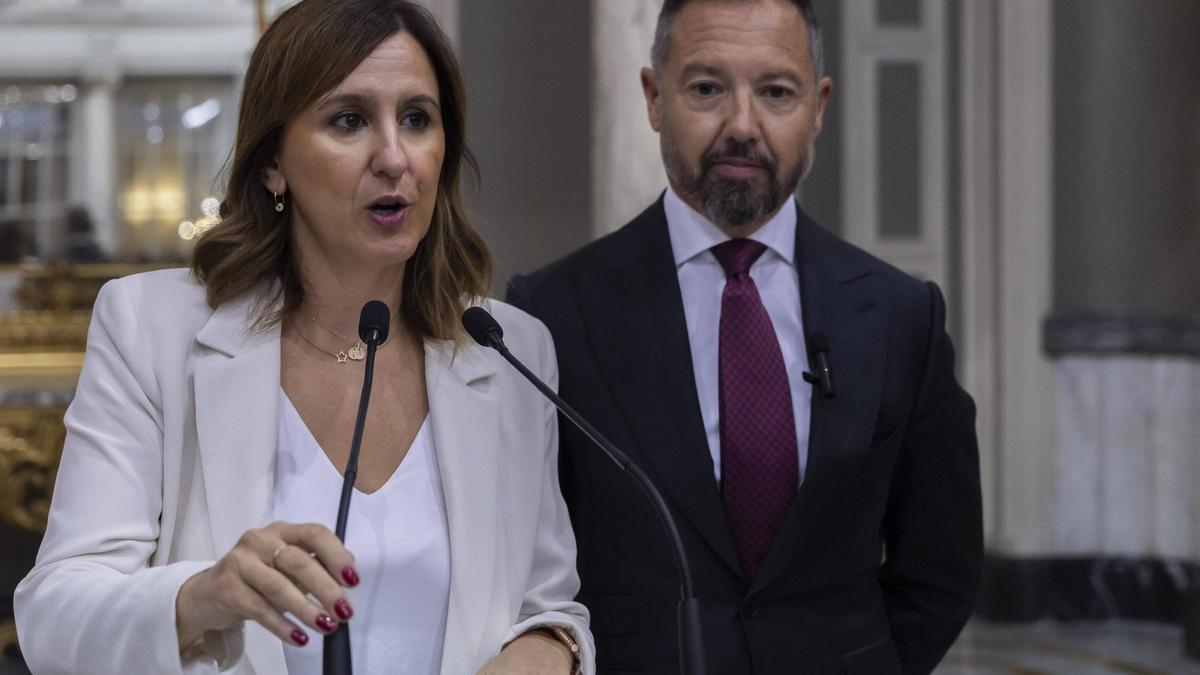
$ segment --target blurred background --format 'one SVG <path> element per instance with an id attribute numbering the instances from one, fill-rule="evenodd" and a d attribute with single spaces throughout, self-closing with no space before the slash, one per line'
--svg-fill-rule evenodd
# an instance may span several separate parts
<path id="1" fill-rule="evenodd" d="M 1200 0 L 816 0 L 835 86 L 813 173 L 798 195 L 805 209 L 828 228 L 919 277 L 936 280 L 948 296 L 960 377 L 978 404 L 988 554 L 985 589 L 974 621 L 944 663 L 940 673 L 1200 673 L 1200 116 Z M 144 269 L 184 264 L 195 236 L 215 222 L 224 166 L 232 147 L 242 73 L 262 24 L 291 3 L 272 0 L 0 0 L 0 651 L 0 672 L 23 672 L 11 620 L 11 590 L 34 560 L 62 443 L 62 412 L 72 397 L 92 301 L 104 280 Z M 496 256 L 498 294 L 511 274 L 540 266 L 623 224 L 658 196 L 666 182 L 638 83 L 662 0 L 426 0 L 460 50 L 470 95 L 469 136 L 482 168 L 482 182 L 470 195 L 474 219 Z"/>

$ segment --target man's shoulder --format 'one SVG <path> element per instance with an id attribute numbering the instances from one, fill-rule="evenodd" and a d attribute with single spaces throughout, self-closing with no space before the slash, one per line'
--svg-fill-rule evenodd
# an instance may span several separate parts
<path id="1" fill-rule="evenodd" d="M 801 212 L 798 235 L 801 239 L 800 247 L 809 246 L 814 249 L 812 257 L 817 258 L 821 267 L 828 273 L 836 274 L 839 281 L 850 283 L 861 280 L 868 281 L 875 290 L 899 301 L 926 300 L 929 296 L 926 282 L 919 279 L 877 256 L 825 229 Z"/>

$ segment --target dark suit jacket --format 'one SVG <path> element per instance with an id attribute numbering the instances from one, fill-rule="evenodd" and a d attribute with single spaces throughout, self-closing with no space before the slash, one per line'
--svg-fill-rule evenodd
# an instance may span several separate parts
<path id="1" fill-rule="evenodd" d="M 970 614 L 979 589 L 982 560 L 981 502 L 973 402 L 955 381 L 953 348 L 944 330 L 944 302 L 935 284 L 919 282 L 828 233 L 799 210 L 796 251 L 805 334 L 827 336 L 836 395 L 828 400 L 813 392 L 807 473 L 781 532 L 755 578 L 743 575 L 720 498 L 699 409 L 679 287 L 661 199 L 620 230 L 531 275 L 512 279 L 507 299 L 547 323 L 558 349 L 561 395 L 619 447 L 627 451 L 661 488 L 678 520 L 702 604 L 709 672 L 716 675 L 794 673 L 928 673 L 944 655 Z M 680 583 L 662 527 L 640 490 L 565 420 L 561 425 L 561 478 L 579 546 L 580 598 L 591 610 L 600 673 L 678 673 L 676 619 Z"/>

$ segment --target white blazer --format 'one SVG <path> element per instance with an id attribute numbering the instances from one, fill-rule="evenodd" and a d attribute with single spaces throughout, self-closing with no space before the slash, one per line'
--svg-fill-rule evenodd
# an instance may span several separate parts
<path id="1" fill-rule="evenodd" d="M 228 552 L 245 530 L 267 525 L 271 516 L 280 375 L 280 330 L 249 331 L 257 297 L 229 303 L 214 312 L 186 270 L 169 270 L 126 277 L 106 284 L 97 299 L 76 396 L 65 416 L 67 435 L 45 537 L 34 568 L 15 590 L 15 609 L 20 645 L 33 673 L 192 673 L 229 669 L 238 674 L 286 673 L 282 643 L 255 622 L 233 631 L 206 634 L 202 647 L 181 661 L 177 645 L 174 601 L 183 582 Z M 449 605 L 441 672 L 453 675 L 474 673 L 508 641 L 539 623 L 569 627 L 583 649 L 583 672 L 594 672 L 594 651 L 585 608 L 573 600 L 579 586 L 575 565 L 575 541 L 557 482 L 557 419 L 553 407 L 496 354 L 477 346 L 427 340 L 425 348 L 428 401 L 447 510 L 451 561 Z M 499 301 L 488 301 L 512 351 L 554 387 L 558 383 L 550 333 L 537 320 Z"/>

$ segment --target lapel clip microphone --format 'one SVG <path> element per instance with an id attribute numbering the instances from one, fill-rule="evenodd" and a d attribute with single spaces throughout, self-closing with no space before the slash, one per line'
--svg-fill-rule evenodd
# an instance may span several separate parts
<path id="1" fill-rule="evenodd" d="M 828 360 L 828 354 L 830 350 L 830 344 L 828 339 L 824 334 L 818 333 L 809 337 L 809 345 L 816 367 L 816 373 L 806 371 L 802 373 L 804 381 L 820 389 L 825 399 L 833 398 L 835 394 L 831 369 Z"/>

